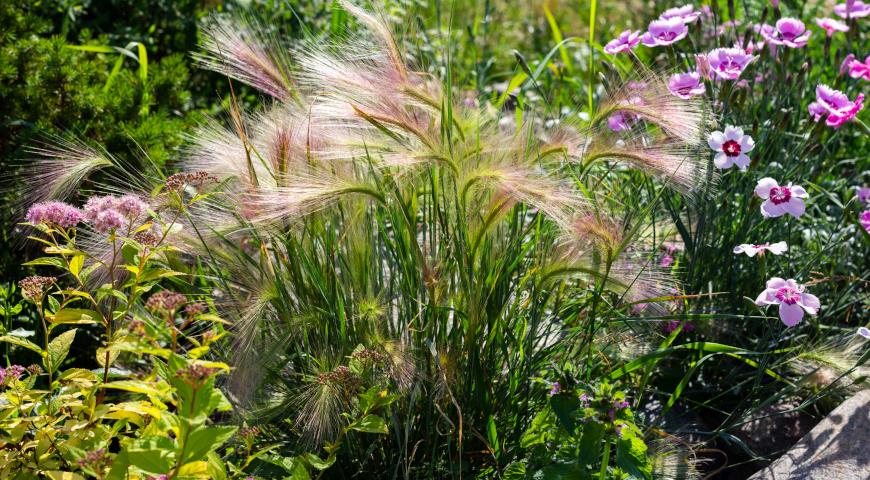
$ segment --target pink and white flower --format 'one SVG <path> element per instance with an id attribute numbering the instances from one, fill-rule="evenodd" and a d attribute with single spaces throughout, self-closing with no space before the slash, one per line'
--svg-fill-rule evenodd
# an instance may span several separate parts
<path id="1" fill-rule="evenodd" d="M 847 64 L 849 76 L 856 79 L 860 78 L 867 81 L 870 81 L 870 55 L 868 55 L 863 62 L 853 58 Z"/>
<path id="2" fill-rule="evenodd" d="M 826 31 L 827 36 L 830 37 L 836 32 L 845 32 L 849 30 L 849 26 L 842 22 L 835 19 L 829 18 L 816 18 L 815 21 L 817 25 L 821 28 Z"/>
<path id="3" fill-rule="evenodd" d="M 715 49 L 707 54 L 707 59 L 711 70 L 715 75 L 721 79 L 730 80 L 735 80 L 739 78 L 741 74 L 750 62 L 754 60 L 756 57 L 746 53 L 742 48 L 736 47 L 734 48 L 721 48 Z"/>
<path id="4" fill-rule="evenodd" d="M 853 18 L 862 18 L 870 15 L 870 4 L 866 4 L 860 0 L 855 0 L 854 2 L 848 1 L 845 3 L 839 4 L 834 7 L 834 12 L 839 16 L 846 19 Z"/>
<path id="5" fill-rule="evenodd" d="M 846 74 L 850 69 L 851 62 L 855 59 L 855 55 L 850 53 L 844 59 L 840 66 L 840 70 L 839 71 L 840 75 Z"/>
<path id="6" fill-rule="evenodd" d="M 766 243 L 757 245 L 751 244 L 742 244 L 734 247 L 733 252 L 737 254 L 745 253 L 748 257 L 753 257 L 756 255 L 763 256 L 765 252 L 769 252 L 775 255 L 780 255 L 787 251 L 788 247 L 786 242 L 782 241 L 771 244 Z"/>
<path id="7" fill-rule="evenodd" d="M 775 27 L 768 25 L 763 25 L 760 32 L 763 37 L 769 42 L 776 45 L 780 45 L 792 48 L 800 48 L 806 45 L 812 32 L 807 30 L 803 22 L 798 19 L 788 17 L 784 17 L 776 22 Z"/>
<path id="8" fill-rule="evenodd" d="M 619 53 L 631 51 L 640 41 L 640 30 L 632 32 L 630 29 L 622 32 L 617 38 L 612 40 L 605 45 L 604 50 L 606 53 L 614 55 Z"/>
<path id="9" fill-rule="evenodd" d="M 805 203 L 803 199 L 808 197 L 808 194 L 804 188 L 790 183 L 785 186 L 780 186 L 774 178 L 767 177 L 760 179 L 754 191 L 757 195 L 764 200 L 761 206 L 762 215 L 766 218 L 774 218 L 789 214 L 796 218 L 798 218 L 804 214 L 806 207 Z"/>
<path id="10" fill-rule="evenodd" d="M 857 187 L 856 192 L 857 197 L 860 202 L 866 204 L 870 203 L 870 188 L 866 187 Z"/>
<path id="11" fill-rule="evenodd" d="M 827 116 L 826 123 L 830 127 L 838 128 L 848 121 L 854 118 L 863 107 L 864 94 L 859 94 L 854 102 L 848 99 L 848 97 L 842 92 L 823 84 L 818 84 L 816 91 L 816 101 L 811 103 L 808 108 L 810 114 L 814 115 L 814 119 L 817 123 L 822 116 Z"/>
<path id="12" fill-rule="evenodd" d="M 708 144 L 710 148 L 717 152 L 714 158 L 714 163 L 717 168 L 723 169 L 727 169 L 735 165 L 742 171 L 746 171 L 750 163 L 750 158 L 745 154 L 754 148 L 754 140 L 749 135 L 745 135 L 741 128 L 728 125 L 723 132 L 716 131 L 711 133 L 708 139 Z"/>
<path id="13" fill-rule="evenodd" d="M 688 28 L 680 17 L 665 19 L 658 19 L 650 22 L 647 32 L 641 38 L 641 43 L 649 47 L 662 46 L 670 45 L 686 37 L 688 33 Z"/>
<path id="14" fill-rule="evenodd" d="M 805 287 L 797 283 L 792 279 L 785 280 L 778 277 L 773 277 L 767 281 L 766 288 L 757 298 L 755 302 L 757 306 L 779 305 L 779 317 L 787 327 L 793 327 L 802 321 L 805 312 L 813 316 L 817 315 L 818 311 L 821 307 L 818 297 L 805 292 Z"/>
<path id="15" fill-rule="evenodd" d="M 705 86 L 701 81 L 701 77 L 699 73 L 693 72 L 675 74 L 671 76 L 668 85 L 669 91 L 676 96 L 684 99 L 688 99 L 694 96 L 705 94 Z"/>
<path id="16" fill-rule="evenodd" d="M 660 15 L 660 19 L 666 19 L 679 18 L 682 22 L 686 24 L 694 22 L 700 17 L 701 13 L 700 11 L 694 11 L 694 7 L 691 3 L 683 6 L 668 9 Z"/>

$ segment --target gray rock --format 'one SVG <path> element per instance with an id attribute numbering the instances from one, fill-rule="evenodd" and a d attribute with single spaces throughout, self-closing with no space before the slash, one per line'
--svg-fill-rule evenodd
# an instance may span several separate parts
<path id="1" fill-rule="evenodd" d="M 858 393 L 843 403 L 818 424 L 793 447 L 770 465 L 751 476 L 749 480 L 870 480 L 870 390 L 865 390 Z"/>

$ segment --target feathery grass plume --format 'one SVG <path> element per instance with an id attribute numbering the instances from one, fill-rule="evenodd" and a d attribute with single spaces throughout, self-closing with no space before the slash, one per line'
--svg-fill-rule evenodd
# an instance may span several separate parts
<path id="1" fill-rule="evenodd" d="M 246 210 L 248 220 L 255 224 L 276 224 L 296 219 L 324 209 L 342 198 L 350 196 L 365 196 L 382 203 L 386 201 L 377 188 L 365 182 L 321 171 L 291 176 L 282 182 L 282 186 L 273 188 L 262 188 L 241 194 L 239 200 Z"/>
<path id="2" fill-rule="evenodd" d="M 648 455 L 651 462 L 654 478 L 662 480 L 694 480 L 702 478 L 702 474 L 698 469 L 711 460 L 697 458 L 689 445 L 685 444 L 677 437 L 670 436 L 650 441 Z"/>
<path id="3" fill-rule="evenodd" d="M 625 238 L 629 229 L 606 217 L 589 214 L 575 219 L 562 236 L 559 248 L 552 263 L 548 268 L 547 278 L 567 275 L 577 275 L 587 278 L 593 283 L 601 280 L 605 288 L 620 295 L 623 301 L 629 303 L 652 302 L 650 307 L 662 310 L 664 307 L 655 303 L 659 299 L 672 296 L 676 286 L 676 281 L 669 271 L 657 265 L 653 260 L 652 255 L 635 246 L 641 242 L 636 238 Z"/>
<path id="4" fill-rule="evenodd" d="M 302 430 L 304 441 L 313 446 L 319 446 L 328 441 L 334 440 L 344 420 L 342 413 L 349 411 L 353 400 L 353 396 L 358 390 L 362 380 L 346 366 L 340 365 L 328 371 L 321 371 L 306 379 L 306 384 L 298 394 L 294 401 L 297 406 L 299 412 L 294 425 Z"/>
<path id="5" fill-rule="evenodd" d="M 613 114 L 623 114 L 644 120 L 661 128 L 667 135 L 675 138 L 691 146 L 700 146 L 705 142 L 709 127 L 712 121 L 712 114 L 703 96 L 698 96 L 687 99 L 677 97 L 668 90 L 667 77 L 647 71 L 635 78 L 621 82 L 616 79 L 604 83 L 618 86 L 608 92 L 590 123 L 593 128 L 605 123 Z M 632 131 L 641 127 L 632 127 Z"/>
<path id="6" fill-rule="evenodd" d="M 203 29 L 202 51 L 194 54 L 194 59 L 205 68 L 238 80 L 279 100 L 286 101 L 292 100 L 295 89 L 291 79 L 291 62 L 289 58 L 289 50 L 279 42 L 275 34 L 271 33 L 258 21 L 251 17 L 237 15 L 234 19 L 214 15 Z"/>
<path id="7" fill-rule="evenodd" d="M 50 200 L 65 200 L 77 189 L 83 180 L 96 171 L 116 164 L 108 153 L 90 146 L 83 141 L 74 137 L 46 136 L 39 144 L 27 148 L 28 153 L 36 156 L 23 162 L 26 181 L 17 185 L 24 197 L 24 205 Z"/>
<path id="8" fill-rule="evenodd" d="M 708 183 L 715 184 L 718 180 L 718 174 L 711 170 L 708 160 L 699 147 L 685 143 L 678 139 L 650 135 L 646 133 L 636 133 L 630 136 L 619 136 L 599 128 L 582 133 L 564 128 L 552 135 L 543 148 L 545 154 L 562 154 L 569 160 L 587 166 L 599 161 L 612 161 L 643 171 L 662 181 L 665 185 L 691 198 L 696 198 L 703 186 Z"/>
<path id="9" fill-rule="evenodd" d="M 870 368 L 863 366 L 858 367 L 858 363 L 865 348 L 863 338 L 853 335 L 829 338 L 820 343 L 808 345 L 789 361 L 789 366 L 797 373 L 804 376 L 804 384 L 813 388 L 823 388 L 828 386 L 844 375 L 836 387 L 850 391 L 857 390 L 866 385 L 866 381 L 857 384 L 853 382 L 870 374 Z"/>

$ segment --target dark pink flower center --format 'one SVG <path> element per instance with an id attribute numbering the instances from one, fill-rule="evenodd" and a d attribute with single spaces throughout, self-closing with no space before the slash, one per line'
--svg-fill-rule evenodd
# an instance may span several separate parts
<path id="1" fill-rule="evenodd" d="M 787 286 L 779 288 L 776 292 L 775 297 L 781 302 L 790 305 L 797 303 L 800 299 L 800 292 L 793 288 Z"/>
<path id="2" fill-rule="evenodd" d="M 722 148 L 724 153 L 729 157 L 735 157 L 741 154 L 741 148 L 738 142 L 732 140 L 728 140 L 723 144 Z"/>
<path id="3" fill-rule="evenodd" d="M 791 192 L 789 188 L 782 186 L 778 186 L 770 189 L 770 199 L 773 204 L 778 205 L 783 203 L 787 203 L 791 198 Z"/>
<path id="4" fill-rule="evenodd" d="M 667 32 L 663 32 L 658 35 L 658 38 L 668 41 L 672 40 L 676 38 L 677 34 L 676 32 L 668 31 Z"/>

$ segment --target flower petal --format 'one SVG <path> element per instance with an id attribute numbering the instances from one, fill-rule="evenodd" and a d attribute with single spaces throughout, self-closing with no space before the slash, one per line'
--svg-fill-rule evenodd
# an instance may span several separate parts
<path id="1" fill-rule="evenodd" d="M 741 147 L 741 152 L 748 152 L 754 149 L 755 143 L 752 137 L 745 135 L 740 141 L 739 143 Z"/>
<path id="2" fill-rule="evenodd" d="M 802 307 L 811 315 L 816 315 L 821 306 L 820 301 L 817 296 L 807 293 L 802 293 L 799 300 L 798 304 Z"/>
<path id="3" fill-rule="evenodd" d="M 776 255 L 780 255 L 789 249 L 785 241 L 781 241 L 775 243 L 768 246 L 768 250 L 772 253 Z"/>
<path id="4" fill-rule="evenodd" d="M 771 289 L 777 289 L 786 286 L 786 282 L 783 278 L 777 277 L 771 277 L 766 283 L 766 288 Z"/>
<path id="5" fill-rule="evenodd" d="M 794 185 L 796 186 L 790 186 L 790 190 L 793 196 L 801 198 L 805 198 L 809 197 L 807 192 L 803 187 Z"/>
<path id="6" fill-rule="evenodd" d="M 746 171 L 752 160 L 745 154 L 741 153 L 735 160 L 734 158 L 734 163 L 739 167 L 741 171 Z"/>
<path id="7" fill-rule="evenodd" d="M 731 158 L 727 156 L 724 152 L 720 152 L 715 155 L 714 160 L 714 164 L 717 168 L 724 169 L 730 168 L 734 164 Z"/>
<path id="8" fill-rule="evenodd" d="M 726 140 L 722 132 L 715 131 L 710 134 L 708 140 L 708 144 L 710 148 L 717 151 L 721 151 L 723 144 Z"/>
<path id="9" fill-rule="evenodd" d="M 756 186 L 754 191 L 760 198 L 765 199 L 769 198 L 770 190 L 774 187 L 779 186 L 776 180 L 769 177 L 764 178 L 760 179 Z"/>
<path id="10" fill-rule="evenodd" d="M 759 294 L 754 303 L 758 306 L 763 306 L 770 305 L 778 303 L 774 296 L 775 290 L 768 288 Z"/>
<path id="11" fill-rule="evenodd" d="M 782 216 L 786 213 L 782 205 L 777 205 L 769 200 L 765 200 L 761 206 L 762 215 L 766 218 L 774 218 Z"/>
<path id="12" fill-rule="evenodd" d="M 804 311 L 798 304 L 793 304 L 781 303 L 779 309 L 779 314 L 782 321 L 787 327 L 793 327 L 799 323 L 800 323 L 804 315 Z"/>
<path id="13" fill-rule="evenodd" d="M 798 218 L 804 214 L 806 209 L 805 203 L 799 198 L 793 197 L 787 202 L 780 205 L 784 211 L 790 214 L 796 218 Z"/>
<path id="14" fill-rule="evenodd" d="M 724 130 L 724 137 L 728 140 L 734 140 L 739 142 L 743 136 L 743 131 L 741 128 L 734 126 L 726 126 Z"/>

